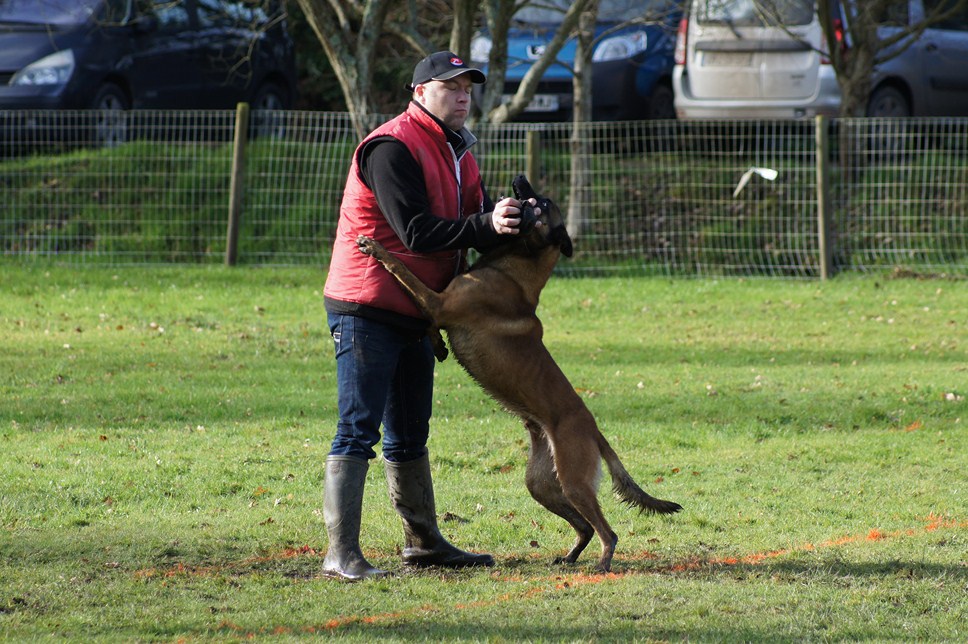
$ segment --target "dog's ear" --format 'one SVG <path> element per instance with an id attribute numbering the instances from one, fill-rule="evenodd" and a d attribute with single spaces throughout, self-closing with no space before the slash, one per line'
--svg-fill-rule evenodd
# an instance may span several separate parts
<path id="1" fill-rule="evenodd" d="M 550 240 L 559 247 L 560 250 L 563 255 L 570 258 L 573 254 L 573 244 L 565 226 L 562 225 L 556 228 L 551 231 Z"/>
<path id="2" fill-rule="evenodd" d="M 573 254 L 573 244 L 570 238 L 571 237 L 566 234 L 563 241 L 560 246 L 561 253 L 567 257 L 571 258 Z"/>
<path id="3" fill-rule="evenodd" d="M 521 174 L 521 175 L 516 176 L 512 182 L 512 188 L 515 195 L 515 198 L 521 201 L 532 198 L 537 198 L 538 196 L 525 175 Z"/>

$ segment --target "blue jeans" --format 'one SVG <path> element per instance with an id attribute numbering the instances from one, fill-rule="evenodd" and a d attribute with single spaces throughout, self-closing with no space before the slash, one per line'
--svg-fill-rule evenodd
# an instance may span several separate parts
<path id="1" fill-rule="evenodd" d="M 369 460 L 377 456 L 373 448 L 381 439 L 380 430 L 381 420 L 384 428 L 382 451 L 384 458 L 392 462 L 406 462 L 425 456 L 432 410 L 434 358 L 429 338 L 425 335 L 418 338 L 412 333 L 402 332 L 395 327 L 368 319 L 349 315 L 329 314 L 328 320 L 335 347 L 337 374 L 339 420 L 330 455 L 353 456 Z"/>

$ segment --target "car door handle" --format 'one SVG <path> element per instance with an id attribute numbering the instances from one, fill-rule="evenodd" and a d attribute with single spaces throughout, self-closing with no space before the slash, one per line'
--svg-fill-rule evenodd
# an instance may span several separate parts
<path id="1" fill-rule="evenodd" d="M 935 52 L 939 49 L 937 44 L 932 42 L 933 43 L 927 43 L 925 46 L 925 51 L 931 53 Z"/>

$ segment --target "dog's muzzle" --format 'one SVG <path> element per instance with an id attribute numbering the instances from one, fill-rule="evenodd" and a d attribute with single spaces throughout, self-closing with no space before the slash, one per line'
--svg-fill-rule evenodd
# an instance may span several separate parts
<path id="1" fill-rule="evenodd" d="M 516 176 L 512 182 L 512 188 L 516 199 L 522 202 L 521 219 L 520 223 L 518 227 L 520 234 L 524 235 L 532 231 L 537 222 L 537 218 L 534 212 L 534 208 L 528 201 L 530 198 L 539 198 L 525 175 L 521 174 Z"/>
<path id="2" fill-rule="evenodd" d="M 534 228 L 538 220 L 533 207 L 530 203 L 531 202 L 523 201 L 520 216 L 520 222 L 518 226 L 519 234 L 525 235 L 531 232 Z"/>

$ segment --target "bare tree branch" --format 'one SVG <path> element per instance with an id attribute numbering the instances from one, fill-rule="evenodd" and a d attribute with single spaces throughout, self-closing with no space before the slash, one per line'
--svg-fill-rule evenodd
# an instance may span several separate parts
<path id="1" fill-rule="evenodd" d="M 524 110 L 533 98 L 541 78 L 554 61 L 565 43 L 576 31 L 580 17 L 593 0 L 578 0 L 573 2 L 565 14 L 559 28 L 541 56 L 531 67 L 522 79 L 517 91 L 512 97 L 510 102 L 498 106 L 489 112 L 489 118 L 492 122 L 499 123 L 506 122 Z M 494 55 L 496 47 L 492 47 L 492 56 Z M 499 80 L 503 83 L 503 75 Z M 506 37 L 504 45 L 506 51 Z"/>

